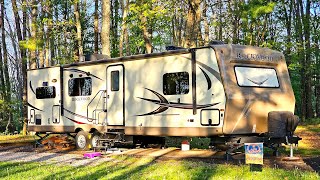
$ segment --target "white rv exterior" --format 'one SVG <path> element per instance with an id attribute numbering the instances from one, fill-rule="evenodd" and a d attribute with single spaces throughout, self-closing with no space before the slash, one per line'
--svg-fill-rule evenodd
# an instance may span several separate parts
<path id="1" fill-rule="evenodd" d="M 116 131 L 128 136 L 196 136 L 209 137 L 235 134 L 264 133 L 268 132 L 268 113 L 272 111 L 294 111 L 294 97 L 284 59 L 281 53 L 267 49 L 232 45 L 217 45 L 200 48 L 176 50 L 167 52 L 99 60 L 32 70 L 27 71 L 28 85 L 28 130 L 40 133 L 74 133 L 85 132 L 93 135 Z M 266 111 L 258 110 L 253 113 L 257 106 L 264 107 Z M 287 100 L 281 103 L 273 96 L 274 92 L 280 100 Z M 252 99 L 260 94 L 263 100 Z"/>

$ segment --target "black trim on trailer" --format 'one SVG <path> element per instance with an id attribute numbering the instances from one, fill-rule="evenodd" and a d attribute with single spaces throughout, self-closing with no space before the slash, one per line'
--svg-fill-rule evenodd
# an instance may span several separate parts
<path id="1" fill-rule="evenodd" d="M 30 113 L 29 111 L 30 115 L 30 118 L 29 123 L 31 124 L 35 124 L 35 110 L 34 109 L 30 109 Z M 33 112 L 33 113 L 32 114 L 32 112 Z M 31 116 L 32 116 L 32 117 L 31 118 Z"/>
<path id="2" fill-rule="evenodd" d="M 190 49 L 191 54 L 191 58 L 192 74 L 192 97 L 193 111 L 193 115 L 196 115 L 197 113 L 197 106 L 196 89 L 196 49 Z"/>
<path id="3" fill-rule="evenodd" d="M 203 126 L 216 126 L 220 125 L 221 120 L 220 111 L 220 109 L 202 109 L 200 113 L 200 124 Z M 211 111 L 209 110 L 214 111 L 212 110 L 217 111 L 219 112 L 219 122 L 216 124 L 203 124 L 202 121 L 202 111 Z"/>
<path id="4" fill-rule="evenodd" d="M 34 106 L 29 103 L 26 104 L 31 107 L 32 107 L 32 108 L 37 110 L 40 111 L 44 112 L 44 110 L 42 110 Z"/>
<path id="5" fill-rule="evenodd" d="M 61 97 L 60 101 L 61 111 L 60 110 L 61 116 L 64 116 L 64 87 L 63 85 L 64 79 L 63 66 L 60 66 L 60 99 Z"/>
<path id="6" fill-rule="evenodd" d="M 29 86 L 31 90 L 34 94 L 35 96 L 36 94 L 36 93 L 33 88 L 32 85 L 31 81 L 29 81 Z"/>
<path id="7" fill-rule="evenodd" d="M 60 105 L 53 105 L 52 108 L 52 122 L 55 124 L 59 124 L 60 122 L 60 115 L 59 115 L 59 118 L 57 121 L 54 121 L 54 107 L 59 107 L 59 114 L 62 114 L 61 113 L 61 110 Z"/>
<path id="8" fill-rule="evenodd" d="M 123 126 L 125 126 L 125 67 L 122 63 L 121 65 L 123 68 L 122 72 L 123 78 Z"/>
<path id="9" fill-rule="evenodd" d="M 216 79 L 222 83 L 221 76 L 219 72 L 218 72 L 214 69 L 210 67 L 205 64 L 198 61 L 196 61 L 197 64 L 205 69 L 213 75 Z M 201 69 L 200 66 L 199 68 Z"/>
<path id="10" fill-rule="evenodd" d="M 208 90 L 210 90 L 212 86 L 212 83 L 210 78 L 206 72 L 200 67 L 199 67 L 203 73 L 207 81 L 208 87 L 207 91 Z"/>
<path id="11" fill-rule="evenodd" d="M 88 72 L 77 69 L 71 69 L 65 68 L 64 71 L 68 71 L 78 73 L 87 75 L 87 76 L 96 78 L 100 80 L 103 80 L 97 76 L 93 74 L 90 73 L 92 72 Z"/>

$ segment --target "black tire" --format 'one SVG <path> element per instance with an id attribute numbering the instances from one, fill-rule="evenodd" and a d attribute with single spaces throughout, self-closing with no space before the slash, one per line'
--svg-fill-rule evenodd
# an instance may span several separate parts
<path id="1" fill-rule="evenodd" d="M 287 113 L 283 112 L 269 112 L 268 115 L 268 126 L 269 136 L 271 137 L 278 138 L 285 137 L 286 135 L 287 129 L 286 131 L 287 121 Z"/>
<path id="2" fill-rule="evenodd" d="M 78 132 L 75 138 L 76 148 L 79 150 L 89 150 L 90 139 L 89 138 L 89 133 L 82 130 Z"/>
<path id="3" fill-rule="evenodd" d="M 91 132 L 90 144 L 91 148 L 96 148 L 97 146 L 98 140 L 100 139 L 100 135 L 102 135 L 98 132 L 96 131 L 92 133 Z"/>

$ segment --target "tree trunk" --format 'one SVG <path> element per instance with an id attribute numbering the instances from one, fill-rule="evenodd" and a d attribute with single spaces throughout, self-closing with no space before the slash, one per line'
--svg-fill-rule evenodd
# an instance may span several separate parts
<path id="1" fill-rule="evenodd" d="M 203 15 L 204 29 L 204 44 L 208 44 L 209 42 L 209 19 L 207 15 L 208 7 L 207 0 L 203 0 L 203 13 L 202 11 Z"/>
<path id="2" fill-rule="evenodd" d="M 189 7 L 188 10 L 187 20 L 186 29 L 186 46 L 190 48 L 191 47 L 196 47 L 197 43 L 197 37 L 200 32 L 199 23 L 200 25 L 200 4 L 201 0 L 188 0 Z"/>
<path id="3" fill-rule="evenodd" d="M 95 5 L 94 20 L 94 53 L 97 54 L 99 50 L 99 19 L 98 8 L 99 0 L 95 0 Z"/>
<path id="4" fill-rule="evenodd" d="M 82 37 L 81 32 L 82 34 L 80 19 L 79 2 L 75 2 L 74 5 L 74 12 L 76 24 L 77 34 L 76 38 L 77 42 L 77 46 L 78 50 L 77 49 L 78 55 L 78 59 L 77 57 L 76 62 L 78 61 L 82 61 L 83 55 L 83 48 Z"/>
<path id="5" fill-rule="evenodd" d="M 320 46 L 319 48 L 320 40 L 320 36 L 318 32 L 318 30 L 320 26 L 320 21 L 311 21 L 313 22 L 313 26 L 314 42 L 314 48 L 315 66 L 315 92 L 314 92 L 316 100 L 315 104 L 315 108 L 316 116 L 318 119 L 320 116 Z M 314 14 L 318 15 L 317 14 L 320 12 L 316 9 L 314 9 Z M 316 16 L 316 18 L 319 18 L 319 16 Z"/>
<path id="6" fill-rule="evenodd" d="M 301 43 L 297 45 L 298 48 L 299 58 L 301 65 L 302 66 L 300 70 L 301 82 L 301 106 L 301 117 L 302 121 L 305 121 L 306 117 L 306 106 L 307 108 L 306 99 L 306 92 L 307 94 L 305 87 L 306 87 L 305 82 L 306 77 L 305 70 L 305 59 L 304 46 L 300 44 L 304 42 L 303 36 L 302 25 L 302 21 L 303 13 L 300 13 L 304 10 L 299 10 L 303 8 L 302 7 L 300 3 L 298 2 L 302 0 L 298 0 L 296 4 L 295 2 L 295 13 L 296 21 L 297 33 L 297 37 L 296 41 Z"/>
<path id="7" fill-rule="evenodd" d="M 316 117 L 319 118 L 320 116 L 320 72 L 319 74 L 320 66 L 320 57 L 319 42 L 320 44 L 319 39 L 318 34 L 315 38 L 315 45 L 316 43 L 315 51 L 316 65 L 316 69 L 315 88 L 316 105 L 315 112 L 316 110 Z"/>
<path id="8" fill-rule="evenodd" d="M 47 55 L 48 59 L 47 59 L 49 66 L 54 66 L 55 64 L 54 57 L 55 59 L 55 52 L 54 45 L 56 37 L 53 37 L 53 32 L 52 34 L 53 26 L 53 13 L 54 15 L 53 8 L 53 2 L 49 2 L 48 10 L 47 17 L 49 20 L 48 24 L 47 37 L 47 45 L 48 43 L 47 52 L 48 50 Z"/>
<path id="9" fill-rule="evenodd" d="M 1 0 L 1 24 L 2 36 L 2 40 L 3 58 L 3 70 L 5 81 L 5 99 L 6 103 L 11 103 L 11 86 L 10 82 L 9 73 L 8 69 L 9 69 L 8 61 L 8 57 L 6 39 L 6 33 L 4 21 L 5 13 L 4 0 Z M 9 130 L 8 128 L 12 121 L 12 116 L 10 111 L 8 112 L 6 112 L 6 118 L 7 116 L 8 120 L 6 128 L 6 132 L 10 131 Z"/>
<path id="10" fill-rule="evenodd" d="M 37 46 L 37 21 L 36 23 L 37 15 L 37 8 L 38 2 L 37 0 L 33 0 L 32 3 L 31 21 L 31 38 L 33 43 L 36 43 L 33 45 Z M 30 69 L 35 69 L 37 68 L 37 64 L 36 49 L 31 49 L 30 56 Z"/>
<path id="11" fill-rule="evenodd" d="M 10 82 L 9 73 L 8 68 L 9 70 L 8 63 L 8 55 L 7 50 L 6 37 L 6 33 L 4 22 L 5 11 L 4 10 L 4 0 L 1 0 L 1 23 L 2 35 L 2 39 L 3 59 L 3 63 L 4 73 L 5 79 L 6 99 L 9 103 L 11 100 L 11 86 Z"/>
<path id="12" fill-rule="evenodd" d="M 307 110 L 306 114 L 306 118 L 311 118 L 313 117 L 312 98 L 312 89 L 311 78 L 313 74 L 312 75 L 311 66 L 311 46 L 310 31 L 311 33 L 310 24 L 310 7 L 311 3 L 310 0 L 306 0 L 306 13 L 304 25 L 305 25 L 304 30 L 306 47 L 305 52 L 306 50 L 306 57 L 305 55 L 306 61 L 305 59 L 306 65 L 306 86 L 305 90 L 306 96 L 306 106 L 307 104 L 306 110 Z"/>
<path id="13" fill-rule="evenodd" d="M 150 40 L 151 35 L 149 33 L 147 26 L 148 26 L 147 19 L 144 15 L 142 15 L 141 20 L 142 26 L 142 30 L 144 42 L 145 43 L 146 53 L 152 53 L 152 47 L 151 38 Z"/>
<path id="14" fill-rule="evenodd" d="M 290 0 L 289 8 L 289 12 L 287 12 L 286 5 L 286 4 L 283 0 L 282 2 L 284 7 L 284 11 L 285 23 L 287 35 L 286 42 L 286 46 L 285 55 L 288 68 L 289 67 L 291 63 L 291 44 L 290 46 L 291 41 L 291 37 L 292 35 L 291 30 L 292 16 L 293 4 L 293 0 Z"/>
<path id="15" fill-rule="evenodd" d="M 101 36 L 102 50 L 102 54 L 104 54 L 110 56 L 110 1 L 106 0 L 103 0 L 102 3 L 102 23 Z"/>
<path id="16" fill-rule="evenodd" d="M 0 89 L 0 98 L 3 99 L 4 99 L 6 95 L 5 90 L 5 85 L 4 70 L 3 71 L 4 65 L 2 55 L 3 54 L 2 51 L 2 43 L 0 43 L 0 86 L 1 84 Z M 3 26 L 3 22 L 1 21 L 1 17 L 0 19 L 0 26 Z"/>
<path id="17" fill-rule="evenodd" d="M 23 80 L 22 78 L 23 86 L 22 102 L 23 104 L 23 135 L 27 135 L 27 125 L 28 121 L 27 116 L 28 115 L 27 108 L 27 55 L 26 51 L 21 49 L 22 66 L 22 70 Z M 26 0 L 21 1 L 23 2 L 23 7 L 22 5 L 23 14 L 23 20 L 22 25 L 23 23 L 23 27 L 22 36 L 23 34 L 22 40 L 25 40 L 27 35 L 26 36 L 27 32 L 26 30 L 27 28 L 27 18 L 26 9 L 25 4 L 26 6 Z"/>
<path id="18" fill-rule="evenodd" d="M 112 50 L 113 54 L 115 57 L 119 56 L 119 46 L 118 48 L 119 42 L 118 32 L 119 14 L 119 2 L 118 0 L 114 0 L 114 6 L 111 8 L 113 11 L 114 12 L 112 16 L 113 17 L 112 20 Z"/>
<path id="19" fill-rule="evenodd" d="M 129 38 L 125 36 L 128 36 L 127 22 L 126 22 L 129 9 L 129 0 L 121 0 L 120 3 L 121 1 L 122 16 L 122 20 L 121 33 L 119 43 L 119 54 L 121 58 L 124 54 L 123 52 L 124 48 L 123 46 L 124 40 L 125 38 Z M 125 48 L 126 55 L 129 55 L 127 54 L 129 50 L 129 49 Z M 127 44 L 127 43 L 128 42 L 124 43 Z"/>

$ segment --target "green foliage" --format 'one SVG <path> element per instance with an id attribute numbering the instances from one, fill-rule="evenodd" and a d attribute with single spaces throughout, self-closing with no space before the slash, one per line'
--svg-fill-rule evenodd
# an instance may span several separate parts
<path id="1" fill-rule="evenodd" d="M 313 131 L 320 132 L 320 118 L 312 118 L 310 119 L 309 119 L 305 122 L 301 122 L 301 124 L 306 125 L 318 125 L 318 127 L 311 126 L 308 128 L 307 126 L 308 130 Z"/>
<path id="2" fill-rule="evenodd" d="M 6 102 L 8 101 L 2 100 L 0 98 L 0 112 L 3 113 L 7 113 L 12 111 L 11 102 Z"/>
<path id="3" fill-rule="evenodd" d="M 44 42 L 43 40 L 36 38 L 29 38 L 29 39 L 22 41 L 19 42 L 19 44 L 22 49 L 26 49 L 31 51 L 40 50 L 41 50 Z"/>
<path id="4" fill-rule="evenodd" d="M 181 146 L 182 141 L 187 140 L 188 140 L 190 144 L 190 148 L 193 149 L 208 149 L 209 147 L 210 142 L 210 138 L 206 138 L 192 137 L 194 138 L 186 137 L 167 137 L 166 140 L 166 146 L 171 147 L 176 147 L 180 148 Z"/>
<path id="5" fill-rule="evenodd" d="M 155 0 L 149 1 L 140 0 L 135 3 L 130 3 L 130 10 L 126 21 L 130 30 L 130 44 L 134 47 L 132 47 L 131 51 L 134 52 L 140 53 L 144 52 L 145 47 L 144 46 L 144 40 L 142 34 L 142 28 L 145 27 L 153 30 L 151 39 L 153 47 L 159 50 L 163 50 L 164 46 L 168 44 L 168 40 L 172 35 L 170 28 L 170 19 L 171 21 L 170 13 L 167 8 L 171 2 L 163 2 Z M 146 17 L 147 21 L 146 24 L 142 23 L 141 18 Z M 137 48 L 139 51 L 137 52 Z"/>
<path id="6" fill-rule="evenodd" d="M 248 21 L 250 19 L 246 19 L 249 18 L 253 21 L 266 14 L 268 14 L 272 13 L 276 4 L 276 3 L 271 1 L 271 2 L 267 0 L 251 0 L 246 3 L 244 2 L 240 3 L 241 7 L 240 9 L 243 9 L 244 21 Z"/>

